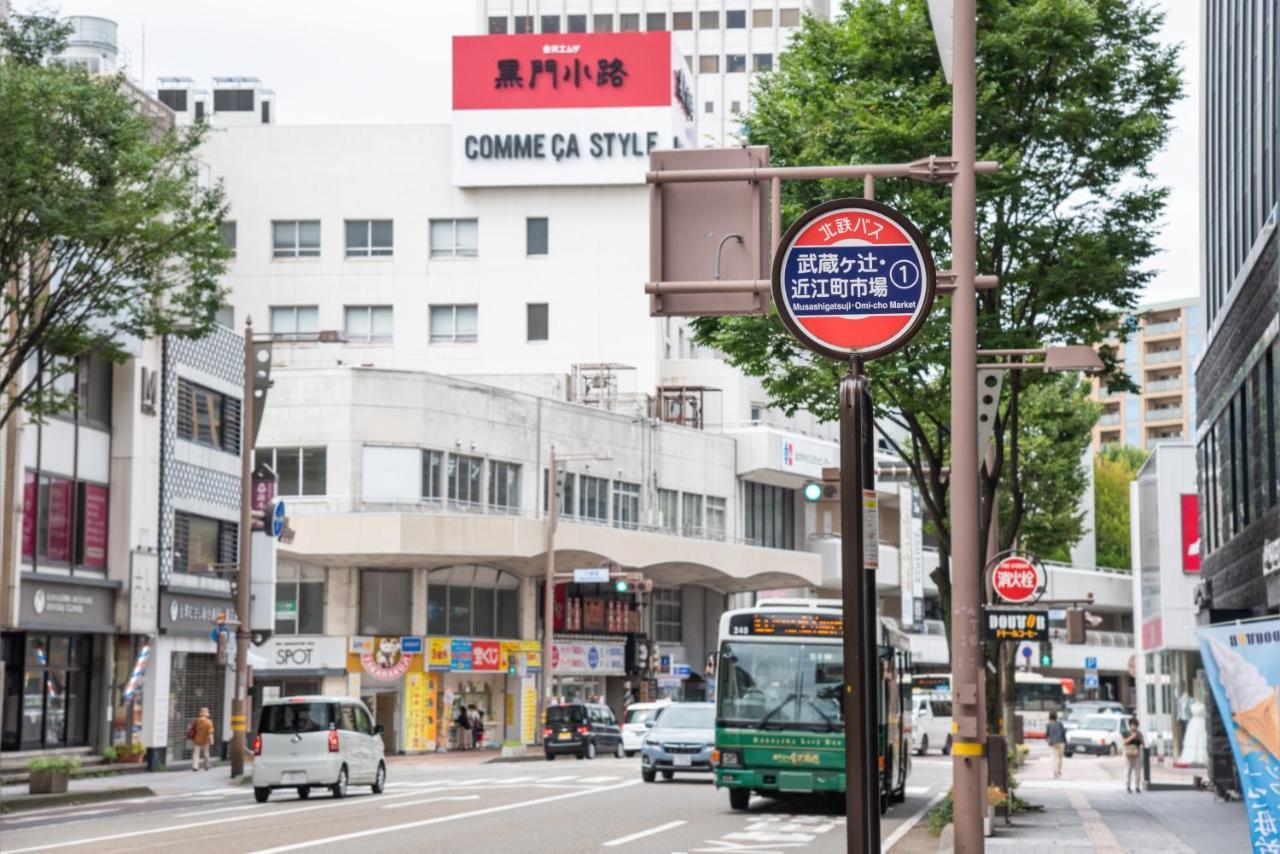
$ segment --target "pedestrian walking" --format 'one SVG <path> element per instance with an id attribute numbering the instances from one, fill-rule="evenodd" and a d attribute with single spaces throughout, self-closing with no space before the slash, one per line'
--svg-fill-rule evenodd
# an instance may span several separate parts
<path id="1" fill-rule="evenodd" d="M 484 714 L 483 709 L 473 705 L 471 708 L 471 716 L 473 744 L 473 749 L 481 749 L 485 731 Z"/>
<path id="2" fill-rule="evenodd" d="M 1124 739 L 1124 752 L 1126 760 L 1126 791 L 1140 793 L 1142 780 L 1141 771 L 1141 761 L 1142 753 L 1145 742 L 1139 727 L 1138 719 L 1134 717 L 1129 720 L 1129 732 Z"/>
<path id="3" fill-rule="evenodd" d="M 461 704 L 455 722 L 457 726 L 458 738 L 458 750 L 469 750 L 472 746 L 471 722 L 470 711 L 466 704 Z"/>
<path id="4" fill-rule="evenodd" d="M 1059 778 L 1062 774 L 1064 753 L 1066 742 L 1066 732 L 1064 724 L 1058 720 L 1057 711 L 1050 711 L 1048 717 L 1049 721 L 1046 731 L 1046 737 L 1054 756 L 1054 777 Z"/>
<path id="5" fill-rule="evenodd" d="M 187 737 L 193 742 L 192 761 L 192 772 L 198 771 L 201 756 L 203 755 L 204 766 L 205 770 L 209 770 L 211 766 L 210 752 L 214 739 L 214 727 L 208 707 L 202 707 L 187 732 Z"/>

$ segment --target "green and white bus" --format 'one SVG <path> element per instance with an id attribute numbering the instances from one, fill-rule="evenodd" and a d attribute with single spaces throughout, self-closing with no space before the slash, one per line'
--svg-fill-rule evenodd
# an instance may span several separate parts
<path id="1" fill-rule="evenodd" d="M 732 809 L 747 810 L 752 791 L 765 796 L 811 795 L 837 797 L 846 791 L 843 708 L 840 701 L 843 679 L 843 624 L 841 602 L 823 600 L 772 600 L 751 608 L 727 612 L 721 616 L 717 665 L 715 787 L 728 789 Z M 879 753 L 881 811 L 903 799 L 910 762 L 908 729 L 904 723 L 910 708 L 910 652 L 906 636 L 881 620 L 876 704 Z"/>

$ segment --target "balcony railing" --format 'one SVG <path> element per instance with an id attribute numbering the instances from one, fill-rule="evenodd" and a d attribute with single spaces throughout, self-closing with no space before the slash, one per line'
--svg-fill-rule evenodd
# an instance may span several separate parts
<path id="1" fill-rule="evenodd" d="M 1183 382 L 1181 377 L 1171 378 L 1148 382 L 1143 385 L 1143 391 L 1147 393 L 1158 393 L 1168 391 L 1180 391 L 1183 387 Z"/>
<path id="2" fill-rule="evenodd" d="M 1086 630 L 1085 645 L 1092 646 L 1122 648 L 1132 648 L 1134 644 L 1134 633 L 1100 630 Z M 1065 644 L 1067 640 L 1067 631 L 1062 628 L 1050 628 L 1050 641 Z"/>
<path id="3" fill-rule="evenodd" d="M 1156 351 L 1149 351 L 1145 354 L 1144 361 L 1147 364 L 1155 364 L 1181 361 L 1182 357 L 1182 352 L 1180 348 Z"/>
<path id="4" fill-rule="evenodd" d="M 1183 415 L 1183 411 L 1181 406 L 1173 406 L 1169 407 L 1159 407 L 1146 410 L 1146 421 L 1182 420 Z"/>
<path id="5" fill-rule="evenodd" d="M 1157 323 L 1147 324 L 1142 329 L 1144 336 L 1155 336 L 1181 332 L 1181 320 L 1173 320 Z"/>
<path id="6" fill-rule="evenodd" d="M 1105 413 L 1100 416 L 1098 423 L 1101 426 L 1109 426 L 1121 424 L 1121 414 L 1117 412 L 1115 413 Z"/>
<path id="7" fill-rule="evenodd" d="M 1183 433 L 1178 433 L 1160 436 L 1151 437 L 1146 440 L 1145 447 L 1148 449 L 1152 449 L 1157 445 L 1161 443 L 1178 442 L 1183 441 Z"/>

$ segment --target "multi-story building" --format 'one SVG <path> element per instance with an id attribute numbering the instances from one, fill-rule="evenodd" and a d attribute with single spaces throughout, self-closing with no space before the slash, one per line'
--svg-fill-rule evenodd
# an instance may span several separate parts
<path id="1" fill-rule="evenodd" d="M 1275 0 L 1211 0 L 1203 5 L 1203 99 L 1201 152 L 1202 294 L 1207 328 L 1205 352 L 1196 367 L 1197 441 L 1204 585 L 1199 597 L 1201 623 L 1214 623 L 1280 613 L 1280 461 L 1277 455 L 1275 411 L 1280 402 L 1280 292 L 1277 288 L 1277 202 L 1280 198 L 1280 106 L 1276 99 L 1280 30 L 1275 25 L 1278 10 Z M 1211 773 L 1215 782 L 1231 787 L 1235 769 L 1222 723 L 1210 705 Z"/>
<path id="2" fill-rule="evenodd" d="M 1098 424 L 1094 429 L 1093 446 L 1095 450 L 1107 444 L 1121 444 L 1149 450 L 1161 442 L 1186 440 L 1195 425 L 1195 390 L 1190 380 L 1192 367 L 1200 351 L 1202 337 L 1199 299 L 1187 299 L 1141 305 L 1137 311 L 1138 331 L 1125 342 L 1109 341 L 1122 357 L 1124 370 L 1140 388 L 1136 394 L 1113 389 L 1094 379 L 1093 398 L 1103 406 Z"/>
<path id="3" fill-rule="evenodd" d="M 533 4 L 510 0 L 486 0 L 478 5 L 477 33 L 504 34 L 672 31 L 687 68 L 693 73 L 692 93 L 696 146 L 717 147 L 739 143 L 741 120 L 749 110 L 755 74 L 772 72 L 805 13 L 828 19 L 832 8 L 828 0 L 667 0 L 539 0 Z"/>

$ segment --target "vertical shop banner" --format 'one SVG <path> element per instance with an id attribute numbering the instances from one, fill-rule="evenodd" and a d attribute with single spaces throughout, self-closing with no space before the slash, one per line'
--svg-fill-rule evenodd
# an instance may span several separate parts
<path id="1" fill-rule="evenodd" d="M 22 541 L 22 556 L 25 558 L 34 556 L 36 544 L 37 516 L 37 498 L 38 494 L 36 477 L 33 472 L 26 472 L 24 476 Z"/>
<path id="2" fill-rule="evenodd" d="M 428 652 L 426 662 L 427 668 L 432 671 L 446 671 L 451 669 L 451 642 L 449 638 L 428 638 Z"/>
<path id="3" fill-rule="evenodd" d="M 1197 630 L 1205 670 L 1231 745 L 1243 791 L 1255 854 L 1280 850 L 1280 619 L 1271 619 L 1207 626 Z"/>
<path id="4" fill-rule="evenodd" d="M 522 713 L 521 718 L 521 737 L 524 744 L 532 744 L 535 739 L 537 699 L 537 692 L 535 680 L 529 676 L 521 680 Z"/>
<path id="5" fill-rule="evenodd" d="M 1201 537 L 1199 529 L 1199 503 L 1197 494 L 1192 493 L 1180 495 L 1181 527 L 1181 565 L 1184 573 L 1199 573 L 1201 569 L 1200 554 Z"/>
<path id="6" fill-rule="evenodd" d="M 58 479 L 50 479 L 48 486 L 48 535 L 47 558 L 53 562 L 69 562 L 71 558 L 71 529 L 72 482 Z"/>
<path id="7" fill-rule="evenodd" d="M 434 673 L 411 672 L 406 675 L 405 689 L 404 732 L 404 747 L 406 752 L 426 752 L 434 749 L 437 735 L 437 716 L 435 708 L 439 682 L 439 677 Z"/>
<path id="8" fill-rule="evenodd" d="M 900 483 L 899 488 L 899 566 L 900 588 L 900 620 L 904 629 L 914 625 L 914 591 L 912 519 L 910 509 L 912 504 L 913 488 L 909 483 Z"/>
<path id="9" fill-rule="evenodd" d="M 83 550 L 82 563 L 85 567 L 102 569 L 107 566 L 108 497 L 108 488 L 92 484 L 83 484 L 84 503 L 82 508 L 83 536 Z"/>

